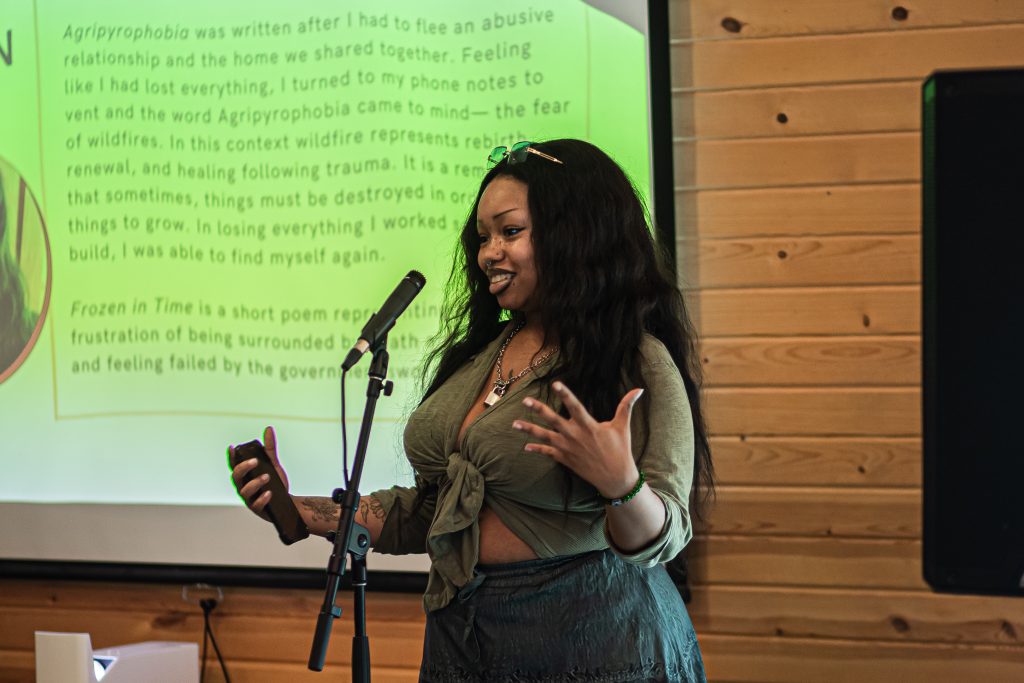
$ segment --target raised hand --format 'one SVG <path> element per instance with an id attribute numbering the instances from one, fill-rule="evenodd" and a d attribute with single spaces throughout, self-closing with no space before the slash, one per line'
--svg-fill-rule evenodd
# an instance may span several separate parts
<path id="1" fill-rule="evenodd" d="M 630 424 L 632 410 L 644 389 L 633 389 L 622 398 L 612 419 L 606 422 L 599 422 L 592 417 L 583 405 L 563 383 L 555 382 L 552 386 L 568 411 L 569 417 L 564 418 L 542 402 L 528 397 L 523 402 L 539 420 L 547 424 L 547 428 L 528 422 L 517 420 L 511 426 L 527 433 L 538 441 L 526 444 L 525 450 L 544 454 L 567 467 L 596 488 L 604 498 L 615 499 L 627 494 L 638 481 L 639 471 L 632 456 Z"/>
<path id="2" fill-rule="evenodd" d="M 257 464 L 255 458 L 240 462 L 232 471 L 232 479 L 234 486 L 249 508 L 264 519 L 270 521 L 264 510 L 271 498 L 270 490 L 262 490 L 269 480 L 267 475 L 245 483 L 245 477 Z M 287 490 L 289 486 L 288 478 L 278 458 L 275 433 L 273 427 L 267 426 L 264 431 L 263 440 L 264 448 Z M 228 446 L 229 462 L 234 458 L 234 446 Z"/>

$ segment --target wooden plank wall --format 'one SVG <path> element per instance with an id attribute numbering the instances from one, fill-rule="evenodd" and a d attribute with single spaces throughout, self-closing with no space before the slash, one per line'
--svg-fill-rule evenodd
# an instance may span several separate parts
<path id="1" fill-rule="evenodd" d="M 151 640 L 203 642 L 203 616 L 196 603 L 182 601 L 182 586 L 78 582 L 48 582 L 0 580 L 0 683 L 31 683 L 34 679 L 34 630 L 90 632 L 94 648 Z M 212 626 L 233 683 L 278 683 L 350 680 L 352 624 L 351 594 L 339 595 L 339 603 L 344 609 L 343 618 L 335 622 L 325 669 L 319 674 L 306 669 L 316 619 L 323 597 L 322 591 L 224 588 L 225 600 L 213 614 Z M 368 598 L 367 630 L 371 643 L 372 680 L 387 683 L 411 683 L 417 680 L 422 647 L 423 617 L 420 595 L 375 593 Z M 211 648 L 207 668 L 207 682 L 224 681 Z"/>
<path id="2" fill-rule="evenodd" d="M 681 281 L 688 287 L 702 333 L 713 444 L 720 485 L 718 503 L 691 552 L 695 585 L 692 609 L 710 675 L 715 681 L 1024 681 L 1024 604 L 1021 600 L 934 595 L 921 578 L 921 530 L 919 84 L 935 68 L 1024 66 L 1024 3 L 993 0 L 675 0 L 670 4 L 677 206 Z"/>
<path id="3" fill-rule="evenodd" d="M 1020 601 L 933 595 L 920 578 L 919 186 L 918 91 L 920 80 L 935 67 L 1024 65 L 1024 1 L 942 0 L 896 3 L 877 0 L 673 0 L 671 6 L 676 174 L 682 281 L 691 291 L 702 334 L 720 497 L 709 526 L 693 547 L 694 601 L 691 606 L 712 681 L 1024 681 L 1024 605 Z M 3 581 L 0 585 L 0 682 L 33 681 L 33 630 L 90 630 L 96 647 L 153 639 L 202 641 L 202 612 L 181 599 L 180 587 L 106 583 Z M 348 679 L 349 615 L 336 626 L 325 674 L 305 671 L 319 591 L 229 589 L 213 623 L 236 683 Z M 418 596 L 374 594 L 369 612 L 375 681 L 414 681 L 420 654 L 423 620 Z M 214 665 L 208 680 L 221 680 Z"/>

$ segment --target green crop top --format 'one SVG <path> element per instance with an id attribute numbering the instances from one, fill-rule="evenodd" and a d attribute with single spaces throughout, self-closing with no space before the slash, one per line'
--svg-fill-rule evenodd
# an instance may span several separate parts
<path id="1" fill-rule="evenodd" d="M 693 431 L 691 414 L 682 379 L 664 345 L 649 335 L 641 342 L 641 369 L 648 388 L 631 415 L 633 453 L 650 486 L 666 504 L 666 523 L 659 536 L 646 547 L 632 554 L 620 553 L 610 541 L 604 526 L 605 511 L 602 499 L 594 487 L 575 477 L 566 509 L 564 469 L 545 455 L 523 451 L 529 436 L 510 427 L 515 419 L 531 420 L 532 414 L 521 403 L 528 395 L 548 402 L 557 411 L 561 406 L 542 378 L 533 373 L 514 384 L 503 398 L 468 425 L 461 450 L 457 439 L 463 420 L 489 377 L 506 332 L 461 367 L 411 414 L 404 435 L 405 452 L 415 471 L 416 488 L 397 487 L 372 493 L 387 515 L 374 551 L 389 554 L 427 553 L 432 561 L 423 606 L 430 611 L 443 608 L 472 577 L 479 558 L 479 512 L 485 504 L 541 558 L 569 555 L 610 547 L 626 561 L 649 566 L 672 559 L 692 538 L 688 504 L 693 472 Z M 417 507 L 413 505 L 419 487 L 429 492 Z M 537 367 L 541 374 L 555 361 L 552 357 Z M 645 430 L 645 411 L 649 412 L 649 431 Z"/>

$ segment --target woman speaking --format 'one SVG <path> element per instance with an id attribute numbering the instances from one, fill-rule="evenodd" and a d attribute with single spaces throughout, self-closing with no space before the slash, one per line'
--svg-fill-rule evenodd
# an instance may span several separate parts
<path id="1" fill-rule="evenodd" d="M 415 486 L 378 491 L 362 498 L 356 520 L 368 528 L 376 553 L 427 553 L 432 561 L 424 601 L 427 617 L 420 681 L 704 681 L 705 675 L 695 633 L 679 593 L 661 565 L 675 557 L 693 536 L 692 527 L 713 489 L 712 465 L 700 400 L 700 372 L 693 331 L 681 295 L 652 238 L 644 209 L 623 170 L 597 147 L 576 139 L 496 147 L 462 234 L 436 347 L 427 355 L 427 391 L 405 427 L 404 450 L 415 472 Z M 340 510 L 329 498 L 292 495 L 310 530 L 323 535 L 335 528 Z M 253 511 L 260 515 L 270 499 L 261 478 L 242 485 L 256 461 L 245 461 L 233 469 L 234 484 Z M 267 428 L 264 442 L 283 479 L 273 429 Z"/>

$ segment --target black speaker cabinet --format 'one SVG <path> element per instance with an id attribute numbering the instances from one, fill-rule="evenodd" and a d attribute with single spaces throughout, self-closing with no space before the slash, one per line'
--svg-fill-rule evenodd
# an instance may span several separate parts
<path id="1" fill-rule="evenodd" d="M 923 270 L 923 566 L 926 582 L 939 591 L 1024 596 L 1024 70 L 936 72 L 923 84 Z"/>

